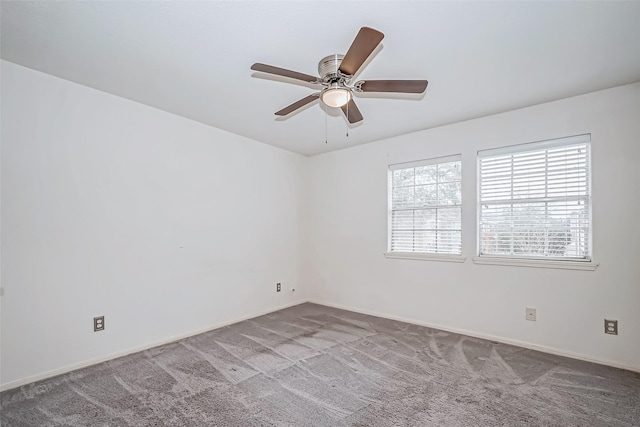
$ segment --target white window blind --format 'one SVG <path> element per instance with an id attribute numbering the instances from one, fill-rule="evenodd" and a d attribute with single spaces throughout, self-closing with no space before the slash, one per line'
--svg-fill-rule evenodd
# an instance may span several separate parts
<path id="1" fill-rule="evenodd" d="M 436 254 L 461 254 L 461 158 L 460 155 L 389 166 L 390 195 L 389 224 L 389 252 L 429 253 Z"/>
<path id="2" fill-rule="evenodd" d="M 590 259 L 591 253 L 590 156 L 590 134 L 479 152 L 479 248 L 480 255 L 550 259 Z"/>

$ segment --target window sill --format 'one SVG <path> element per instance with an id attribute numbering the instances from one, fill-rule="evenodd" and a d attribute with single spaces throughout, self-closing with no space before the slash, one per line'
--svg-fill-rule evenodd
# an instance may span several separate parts
<path id="1" fill-rule="evenodd" d="M 560 269 L 594 271 L 600 264 L 592 261 L 573 261 L 551 260 L 527 259 L 493 257 L 473 257 L 472 259 L 475 264 L 496 265 L 500 265 L 524 267 Z"/>
<path id="2" fill-rule="evenodd" d="M 386 258 L 393 259 L 408 259 L 413 260 L 434 261 L 453 262 L 462 263 L 466 261 L 466 257 L 461 255 L 445 254 L 429 254 L 423 253 L 401 252 L 385 252 L 384 255 Z"/>

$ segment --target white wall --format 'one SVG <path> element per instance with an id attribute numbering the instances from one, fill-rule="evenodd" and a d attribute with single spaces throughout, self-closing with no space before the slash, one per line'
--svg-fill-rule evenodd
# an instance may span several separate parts
<path id="1" fill-rule="evenodd" d="M 640 83 L 420 132 L 313 157 L 310 166 L 309 206 L 308 253 L 303 261 L 305 282 L 311 287 L 314 301 L 408 320 L 535 347 L 640 370 L 640 221 L 640 87 Z M 477 265 L 472 262 L 476 246 L 476 156 L 477 150 L 573 135 L 592 133 L 593 219 L 593 256 L 600 265 L 595 272 L 503 266 Z M 387 259 L 383 257 L 387 244 L 387 168 L 388 164 L 462 153 L 463 169 L 463 253 L 468 257 L 465 263 Z M 604 335 L 604 317 L 619 319 L 619 336 Z M 537 322 L 525 321 L 526 306 L 537 308 Z"/>
<path id="2" fill-rule="evenodd" d="M 2 269 L 0 382 L 4 388 L 76 366 L 251 316 L 306 299 L 303 287 L 298 286 L 300 238 L 301 169 L 308 159 L 136 103 L 3 61 L 2 68 Z M 93 333 L 91 320 L 98 315 L 106 315 L 106 331 Z M 283 282 L 283 292 L 275 294 L 275 282 Z M 295 285 L 296 294 L 287 291 Z"/>
<path id="3" fill-rule="evenodd" d="M 640 263 L 640 227 L 636 217 L 640 205 L 640 83 L 346 149 L 308 159 L 139 104 L 2 61 L 2 295 L 0 299 L 0 388 L 8 388 L 62 371 L 310 299 L 324 303 L 490 337 L 640 370 Z M 463 155 L 463 251 L 470 259 L 475 249 L 476 150 L 577 134 L 592 132 L 594 257 L 601 266 L 594 272 L 479 265 L 383 258 L 387 240 L 387 164 L 459 153 Z M 603 335 L 604 316 L 620 320 L 620 336 Z M 106 315 L 106 331 L 92 332 L 92 317 Z M 524 306 L 537 307 L 538 322 L 524 321 Z M 283 292 L 275 294 L 274 283 L 283 282 Z"/>

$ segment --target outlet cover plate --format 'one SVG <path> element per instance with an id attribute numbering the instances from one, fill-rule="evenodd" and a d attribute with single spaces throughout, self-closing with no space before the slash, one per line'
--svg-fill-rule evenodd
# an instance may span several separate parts
<path id="1" fill-rule="evenodd" d="M 616 320 L 611 320 L 605 319 L 604 323 L 605 333 L 606 334 L 618 335 L 618 321 Z"/>
<path id="2" fill-rule="evenodd" d="M 94 332 L 96 332 L 104 330 L 105 328 L 104 316 L 100 316 L 98 317 L 94 317 Z"/>
<path id="3" fill-rule="evenodd" d="M 534 308 L 526 308 L 525 311 L 526 320 L 531 321 L 535 321 L 537 320 L 536 309 Z"/>

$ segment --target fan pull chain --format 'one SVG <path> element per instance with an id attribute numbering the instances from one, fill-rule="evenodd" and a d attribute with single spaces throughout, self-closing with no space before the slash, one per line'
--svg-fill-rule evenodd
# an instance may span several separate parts
<path id="1" fill-rule="evenodd" d="M 347 103 L 346 110 L 347 121 L 346 126 L 346 136 L 348 139 L 349 135 L 349 103 Z"/>
<path id="2" fill-rule="evenodd" d="M 326 103 L 324 107 L 325 111 L 325 115 L 324 113 L 325 119 L 325 144 L 329 143 L 328 142 L 327 137 L 327 108 Z"/>

